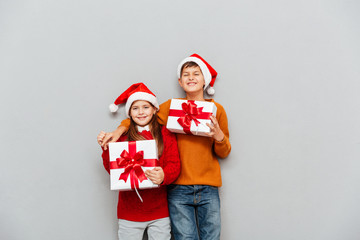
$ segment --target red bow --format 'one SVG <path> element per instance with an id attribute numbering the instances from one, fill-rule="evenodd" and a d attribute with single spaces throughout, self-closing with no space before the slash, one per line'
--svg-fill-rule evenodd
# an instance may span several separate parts
<path id="1" fill-rule="evenodd" d="M 117 158 L 116 161 L 119 167 L 121 168 L 125 168 L 124 172 L 121 174 L 119 180 L 124 180 L 126 183 L 129 175 L 130 175 L 131 187 L 132 188 L 139 188 L 139 181 L 142 182 L 142 181 L 147 179 L 141 166 L 144 164 L 143 153 L 143 151 L 136 152 L 133 156 L 125 150 L 120 154 L 121 158 Z"/>
<path id="2" fill-rule="evenodd" d="M 203 107 L 201 107 L 197 108 L 197 106 L 195 102 L 191 100 L 188 100 L 187 103 L 185 102 L 182 103 L 182 110 L 178 110 L 170 109 L 169 115 L 172 116 L 177 116 L 179 117 L 178 122 L 183 128 L 184 132 L 188 134 L 192 134 L 190 130 L 191 126 L 191 121 L 195 121 L 193 122 L 198 126 L 200 122 L 198 119 L 209 119 L 212 114 L 212 113 L 203 112 Z"/>

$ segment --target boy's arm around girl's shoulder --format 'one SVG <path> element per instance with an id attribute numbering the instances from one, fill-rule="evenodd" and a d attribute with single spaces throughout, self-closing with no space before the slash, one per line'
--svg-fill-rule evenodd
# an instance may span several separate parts
<path id="1" fill-rule="evenodd" d="M 164 144 L 164 148 L 163 153 L 161 157 L 163 158 L 163 163 L 164 179 L 162 185 L 168 185 L 174 182 L 178 177 L 180 173 L 180 160 L 177 143 L 176 135 L 170 132 L 166 127 L 162 127 L 162 135 Z"/>
<path id="2" fill-rule="evenodd" d="M 157 113 L 158 117 L 158 121 L 161 125 L 166 126 L 169 114 L 170 105 L 171 103 L 171 99 L 170 99 L 165 102 L 161 104 L 160 103 L 159 110 Z"/>
<path id="3" fill-rule="evenodd" d="M 229 136 L 228 121 L 227 116 L 225 110 L 222 105 L 218 104 L 220 103 L 215 103 L 217 108 L 216 118 L 219 124 L 220 128 L 223 132 L 225 136 L 223 140 L 222 141 L 218 141 L 214 140 L 214 149 L 215 153 L 218 157 L 223 158 L 227 157 L 230 154 L 231 150 L 231 145 L 229 140 Z"/>

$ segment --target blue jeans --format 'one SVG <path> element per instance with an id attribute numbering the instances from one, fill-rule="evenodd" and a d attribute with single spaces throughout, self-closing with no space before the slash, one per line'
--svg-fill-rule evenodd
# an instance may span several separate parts
<path id="1" fill-rule="evenodd" d="M 173 235 L 176 240 L 219 240 L 220 238 L 221 223 L 220 210 L 220 199 L 217 187 L 202 185 L 168 185 L 168 200 L 171 224 Z"/>

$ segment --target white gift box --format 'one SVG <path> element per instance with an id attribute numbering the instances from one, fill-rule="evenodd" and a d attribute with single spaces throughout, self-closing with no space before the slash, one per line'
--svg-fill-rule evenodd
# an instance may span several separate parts
<path id="1" fill-rule="evenodd" d="M 167 129 L 172 132 L 176 133 L 189 134 L 201 136 L 208 136 L 205 134 L 210 132 L 210 128 L 205 124 L 207 123 L 212 124 L 210 117 L 211 115 L 216 116 L 216 112 L 217 110 L 216 106 L 213 102 L 199 101 L 184 100 L 176 99 L 172 99 L 171 101 L 168 119 L 167 122 Z"/>
<path id="2" fill-rule="evenodd" d="M 160 186 L 155 184 L 150 180 L 145 177 L 144 172 L 149 169 L 153 169 L 155 166 L 159 166 L 157 145 L 155 140 L 143 140 L 139 141 L 132 141 L 109 143 L 110 171 L 110 180 L 111 190 L 118 190 L 122 191 L 140 189 L 155 188 Z M 145 178 L 145 180 L 139 181 L 139 175 L 141 179 Z M 142 152 L 143 154 L 143 158 L 140 157 Z"/>

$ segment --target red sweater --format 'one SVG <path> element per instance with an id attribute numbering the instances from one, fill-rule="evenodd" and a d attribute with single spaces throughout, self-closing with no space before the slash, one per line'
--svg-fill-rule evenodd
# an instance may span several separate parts
<path id="1" fill-rule="evenodd" d="M 130 221 L 149 221 L 162 218 L 169 216 L 166 185 L 170 184 L 176 180 L 180 172 L 180 162 L 176 138 L 174 134 L 169 132 L 165 127 L 162 127 L 162 134 L 164 146 L 163 152 L 159 159 L 160 166 L 162 167 L 165 175 L 163 183 L 159 188 L 147 189 L 139 189 L 138 191 L 144 201 L 141 202 L 135 191 L 119 191 L 119 196 L 118 200 L 117 213 L 118 219 L 122 219 Z M 103 163 L 106 170 L 110 172 L 109 154 L 108 149 L 102 153 Z M 149 132 L 144 130 L 141 134 L 148 139 Z M 125 141 L 124 137 L 121 137 L 119 141 Z"/>

